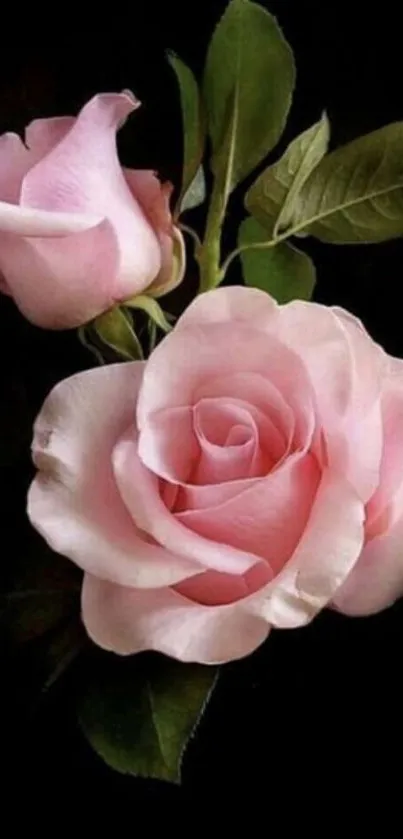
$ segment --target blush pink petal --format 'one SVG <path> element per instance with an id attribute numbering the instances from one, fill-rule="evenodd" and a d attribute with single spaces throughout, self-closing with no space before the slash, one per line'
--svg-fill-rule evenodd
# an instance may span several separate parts
<path id="1" fill-rule="evenodd" d="M 270 628 L 264 620 L 244 610 L 243 601 L 234 605 L 214 607 L 198 605 L 168 587 L 146 592 L 120 587 L 95 578 L 87 574 L 84 579 L 82 598 L 82 609 L 83 619 L 87 632 L 94 642 L 103 648 L 125 656 L 145 650 L 155 650 L 182 661 L 217 664 L 241 658 L 252 652 L 266 639 Z"/>
<path id="2" fill-rule="evenodd" d="M 169 588 L 143 592 L 125 589 L 85 575 L 82 603 L 84 623 L 91 638 L 101 647 L 125 655 L 149 649 L 157 650 L 180 660 L 214 664 L 241 658 L 256 649 L 266 638 L 271 625 L 283 627 L 298 626 L 308 622 L 325 605 L 356 562 L 363 542 L 363 507 L 357 496 L 341 477 L 329 474 L 325 477 L 311 514 L 310 524 L 285 570 L 262 590 L 234 604 L 222 606 L 200 606 Z"/>
<path id="3" fill-rule="evenodd" d="M 151 170 L 140 170 L 124 169 L 124 174 L 129 187 L 135 199 L 140 205 L 154 230 L 159 234 L 170 234 L 172 230 L 172 221 L 169 203 L 173 188 L 169 183 L 161 184 L 156 173 Z"/>
<path id="4" fill-rule="evenodd" d="M 18 203 L 22 181 L 31 164 L 29 154 L 22 141 L 18 135 L 10 132 L 0 136 L 0 198 L 2 202 L 8 202 L 14 204 Z"/>
<path id="5" fill-rule="evenodd" d="M 264 475 L 276 461 L 274 453 L 281 445 L 281 438 L 275 427 L 264 417 L 255 416 L 259 413 L 253 407 L 239 401 L 222 397 L 199 400 L 194 409 L 194 422 L 195 432 L 200 448 L 200 457 L 192 476 L 191 483 L 201 485 L 208 484 L 213 485 L 219 483 Z M 262 427 L 266 425 L 267 446 L 264 446 Z"/>
<path id="6" fill-rule="evenodd" d="M 298 435 L 304 440 L 311 430 L 314 417 L 311 386 L 305 369 L 297 355 L 274 337 L 241 323 L 215 323 L 173 330 L 156 349 L 148 361 L 138 404 L 137 415 L 140 430 L 147 425 L 148 417 L 153 413 L 167 408 L 194 404 L 195 394 L 199 395 L 203 387 L 205 396 L 209 396 L 208 384 L 219 377 L 223 379 L 239 374 L 260 375 L 279 391 L 283 399 L 293 411 L 299 428 Z"/>
<path id="7" fill-rule="evenodd" d="M 251 611 L 263 618 L 274 627 L 291 628 L 303 625 L 311 621 L 316 614 L 330 602 L 359 560 L 364 541 L 364 508 L 361 500 L 353 488 L 345 481 L 344 477 L 328 470 L 323 475 L 304 533 L 293 554 L 281 572 L 265 588 L 253 595 L 246 601 Z"/>
<path id="8" fill-rule="evenodd" d="M 278 459 L 289 451 L 292 443 L 303 446 L 306 440 L 296 439 L 296 422 L 295 413 L 277 388 L 262 374 L 244 372 L 224 376 L 218 375 L 201 384 L 195 391 L 194 396 L 195 403 L 201 399 L 218 397 L 240 401 L 251 410 L 254 416 L 259 418 L 259 426 L 263 427 L 263 419 L 270 423 L 270 434 L 273 451 L 273 457 Z M 311 425 L 308 421 L 307 426 Z"/>
<path id="9" fill-rule="evenodd" d="M 193 412 L 191 407 L 177 407 L 157 412 L 151 415 L 141 431 L 138 442 L 138 454 L 143 463 L 154 473 L 165 479 L 176 483 L 185 482 L 189 479 L 199 455 L 199 445 L 193 430 Z"/>
<path id="10" fill-rule="evenodd" d="M 352 316 L 343 317 L 337 312 L 318 304 L 296 301 L 281 307 L 275 332 L 296 352 L 305 364 L 314 388 L 320 421 L 323 426 L 330 463 L 336 468 L 344 471 L 348 480 L 354 485 L 365 502 L 370 498 L 378 482 L 382 442 L 382 432 L 379 400 L 385 368 L 385 355 L 362 329 L 357 326 Z"/>
<path id="11" fill-rule="evenodd" d="M 399 359 L 392 359 L 390 365 L 389 372 L 383 390 L 381 406 L 383 423 L 383 444 L 379 483 L 377 489 L 368 506 L 369 529 L 372 522 L 382 515 L 388 507 L 388 514 L 389 526 L 403 514 L 403 509 L 398 503 L 401 495 L 400 491 L 403 485 L 403 362 Z"/>
<path id="12" fill-rule="evenodd" d="M 363 616 L 376 613 L 392 605 L 403 593 L 403 515 L 386 532 L 370 540 L 364 549 L 357 563 L 344 583 L 335 594 L 332 600 L 332 604 L 338 611 L 351 616 Z"/>
<path id="13" fill-rule="evenodd" d="M 36 422 L 33 455 L 39 472 L 31 487 L 28 502 L 28 513 L 32 523 L 54 550 L 68 557 L 85 570 L 99 577 L 128 586 L 144 587 L 171 584 L 200 572 L 201 567 L 185 557 L 174 554 L 155 544 L 135 526 L 116 488 L 111 465 L 111 454 L 115 442 L 134 415 L 136 399 L 143 373 L 143 363 L 112 365 L 79 374 L 59 384 L 48 397 Z"/>
<path id="14" fill-rule="evenodd" d="M 107 220 L 89 230 L 64 237 L 30 239 L 4 234 L 0 240 L 0 267 L 16 303 L 26 317 L 39 326 L 51 329 L 70 328 L 87 322 L 115 304 L 116 287 L 111 279 L 115 278 L 119 260 L 119 251 L 114 231 Z M 70 228 L 74 220 L 73 213 L 65 218 Z M 52 218 L 63 214 L 49 213 Z M 30 211 L 39 215 L 41 211 Z"/>
<path id="15" fill-rule="evenodd" d="M 263 377 L 244 374 L 215 378 L 206 385 L 199 388 L 194 394 L 196 405 L 204 399 L 218 397 L 226 397 L 226 403 L 236 404 L 249 412 L 253 422 L 258 424 L 259 436 L 273 463 L 286 454 L 294 437 L 295 421 L 291 410 L 277 390 Z M 168 408 L 148 415 L 146 421 L 142 423 L 139 441 L 139 456 L 150 470 L 169 481 L 184 483 L 189 482 L 191 477 L 194 484 L 194 471 L 201 453 L 200 446 L 194 427 L 194 412 L 191 407 Z"/>
<path id="16" fill-rule="evenodd" d="M 9 233 L 15 236 L 36 237 L 64 237 L 87 230 L 94 227 L 102 222 L 102 217 L 98 214 L 83 213 L 55 212 L 47 209 L 23 208 L 0 200 L 0 233 Z"/>
<path id="17" fill-rule="evenodd" d="M 214 606 L 234 603 L 248 596 L 268 583 L 273 577 L 273 572 L 267 563 L 259 562 L 243 575 L 231 575 L 214 571 L 208 571 L 175 585 L 175 590 L 194 602 L 203 605 Z"/>
<path id="18" fill-rule="evenodd" d="M 195 511 L 213 507 L 223 504 L 235 497 L 240 493 L 253 486 L 260 478 L 246 478 L 222 483 L 214 485 L 199 485 L 189 484 L 178 486 L 174 500 L 170 509 L 177 513 L 191 510 Z"/>
<path id="19" fill-rule="evenodd" d="M 227 545 L 219 545 L 208 537 L 204 538 L 181 524 L 166 507 L 160 495 L 159 479 L 150 473 L 139 458 L 137 450 L 137 442 L 134 431 L 131 430 L 121 437 L 114 449 L 113 456 L 114 473 L 117 485 L 131 515 L 140 529 L 150 534 L 158 543 L 174 553 L 178 553 L 201 565 L 203 569 L 211 569 L 228 573 L 242 574 L 256 563 L 257 557 L 251 553 L 238 550 Z"/>
<path id="20" fill-rule="evenodd" d="M 279 571 L 294 551 L 307 523 L 319 481 L 319 471 L 314 458 L 310 455 L 295 454 L 289 457 L 283 465 L 265 478 L 253 482 L 242 491 L 228 500 L 214 507 L 195 510 L 187 510 L 176 514 L 176 518 L 188 528 L 218 544 L 230 546 L 255 555 L 255 562 L 259 558 L 268 562 L 274 571 Z"/>
<path id="21" fill-rule="evenodd" d="M 62 212 L 98 213 L 108 219 L 115 232 L 119 250 L 119 268 L 115 283 L 116 300 L 125 299 L 145 289 L 158 274 L 161 266 L 161 256 L 158 240 L 139 205 L 132 196 L 119 163 L 116 147 L 116 131 L 139 103 L 129 93 L 97 95 L 85 105 L 70 129 L 51 151 L 30 170 L 23 181 L 20 205 L 25 208 L 47 209 Z"/>
<path id="22" fill-rule="evenodd" d="M 170 203 L 173 187 L 169 182 L 162 184 L 155 173 L 150 170 L 137 170 L 125 169 L 124 173 L 131 192 L 142 208 L 149 222 L 158 237 L 161 250 L 161 268 L 158 275 L 147 289 L 147 293 L 158 296 L 159 292 L 167 293 L 177 286 L 183 280 L 183 274 L 179 272 L 176 276 L 172 276 L 173 240 L 176 239 L 180 246 L 184 248 L 183 237 L 179 230 L 173 226 L 170 208 Z"/>
<path id="23" fill-rule="evenodd" d="M 279 307 L 276 301 L 265 292 L 257 289 L 247 288 L 240 286 L 229 286 L 216 289 L 197 296 L 190 304 L 182 315 L 175 329 L 192 326 L 225 323 L 244 323 L 256 329 L 272 328 L 278 319 Z"/>

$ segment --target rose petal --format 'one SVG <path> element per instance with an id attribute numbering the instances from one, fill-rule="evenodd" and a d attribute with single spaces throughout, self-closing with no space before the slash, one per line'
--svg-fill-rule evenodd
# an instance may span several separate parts
<path id="1" fill-rule="evenodd" d="M 165 588 L 149 591 L 138 591 L 106 583 L 87 574 L 84 579 L 82 602 L 83 620 L 89 636 L 102 648 L 126 655 L 146 650 L 155 650 L 185 662 L 198 662 L 208 664 L 218 664 L 248 655 L 265 640 L 269 632 L 269 626 L 255 615 L 249 614 L 243 610 L 242 603 L 228 606 L 212 607 L 197 605 L 171 589 Z"/>
<path id="2" fill-rule="evenodd" d="M 252 406 L 254 410 L 269 418 L 282 438 L 282 444 L 288 447 L 294 438 L 295 426 L 295 417 L 293 412 L 278 389 L 261 373 L 246 372 L 234 373 L 227 376 L 216 375 L 207 382 L 202 382 L 194 393 L 194 403 L 203 398 L 224 397 L 240 400 L 245 404 Z"/>
<path id="3" fill-rule="evenodd" d="M 272 328 L 277 321 L 279 308 L 275 300 L 265 292 L 260 290 L 241 286 L 229 286 L 216 289 L 197 296 L 189 305 L 177 323 L 176 328 L 222 323 L 228 323 L 232 324 L 245 322 L 248 326 L 258 329 Z"/>
<path id="4" fill-rule="evenodd" d="M 202 482 L 194 473 L 201 454 L 200 443 L 195 432 L 194 423 L 194 412 L 191 407 L 178 407 L 159 411 L 149 416 L 140 433 L 138 452 L 143 462 L 152 472 L 167 480 L 182 483 Z M 248 396 L 260 396 L 260 408 L 243 400 L 228 397 L 226 393 L 237 392 L 238 379 L 244 378 L 242 376 L 214 379 L 207 391 L 211 390 L 213 397 L 216 393 L 223 396 L 223 403 L 228 406 L 232 405 L 246 413 L 259 435 L 259 443 L 265 450 L 266 470 L 286 455 L 290 448 L 293 437 L 294 426 L 292 413 L 278 392 L 261 377 L 257 377 L 257 394 L 252 387 L 240 389 Z M 264 474 L 264 469 L 252 458 L 249 464 L 249 474 Z M 207 400 L 201 394 L 197 404 Z M 261 393 L 264 388 L 264 399 Z M 250 378 L 245 374 L 245 379 Z"/>
<path id="5" fill-rule="evenodd" d="M 183 237 L 179 230 L 173 226 L 170 208 L 170 203 L 173 187 L 169 182 L 162 184 L 155 173 L 150 170 L 137 170 L 125 169 L 124 173 L 129 187 L 134 197 L 141 207 L 158 238 L 161 250 L 161 268 L 158 275 L 147 289 L 148 293 L 156 296 L 163 291 L 165 293 L 172 290 L 180 283 L 183 277 L 183 272 L 178 272 L 177 276 L 172 276 L 173 246 L 173 237 L 184 248 Z M 183 269 L 185 264 L 183 259 Z"/>
<path id="6" fill-rule="evenodd" d="M 269 564 L 260 562 L 255 565 L 244 575 L 233 575 L 212 571 L 208 571 L 175 585 L 175 590 L 194 602 L 204 605 L 213 606 L 234 603 L 246 597 L 268 583 L 274 576 Z"/>
<path id="7" fill-rule="evenodd" d="M 82 213 L 70 213 L 49 211 L 45 209 L 25 208 L 0 201 L 0 233 L 10 233 L 16 236 L 39 237 L 47 236 L 54 237 L 62 237 L 89 230 L 102 222 L 102 216 L 98 214 Z"/>
<path id="8" fill-rule="evenodd" d="M 113 451 L 113 464 L 116 481 L 123 499 L 138 527 L 153 537 L 157 542 L 175 553 L 179 553 L 202 565 L 204 569 L 212 569 L 237 574 L 244 573 L 260 559 L 249 552 L 240 551 L 226 545 L 221 545 L 200 536 L 181 524 L 167 509 L 160 496 L 158 479 L 145 467 L 138 456 L 135 434 L 130 430 L 120 440 Z"/>
<path id="9" fill-rule="evenodd" d="M 194 433 L 193 422 L 193 412 L 191 407 L 179 407 L 160 411 L 150 416 L 147 423 L 140 432 L 138 444 L 138 453 L 141 460 L 152 472 L 169 481 L 178 482 L 186 482 L 190 477 L 200 453 L 198 442 Z"/>
<path id="10" fill-rule="evenodd" d="M 304 442 L 307 435 L 311 434 L 315 418 L 312 400 L 312 388 L 305 369 L 298 356 L 275 338 L 241 323 L 214 323 L 191 328 L 175 328 L 156 349 L 148 361 L 137 409 L 137 417 L 140 430 L 146 426 L 152 413 L 171 407 L 194 404 L 203 388 L 205 396 L 209 396 L 209 384 L 219 377 L 223 379 L 239 374 L 258 375 L 265 378 L 281 394 L 282 398 L 294 412 L 298 428 L 295 435 Z"/>
<path id="11" fill-rule="evenodd" d="M 134 197 L 142 208 L 151 225 L 157 234 L 171 234 L 172 228 L 172 220 L 169 203 L 173 188 L 170 183 L 161 184 L 155 172 L 151 170 L 140 170 L 124 169 L 124 174 L 129 187 Z"/>
<path id="12" fill-rule="evenodd" d="M 119 258 L 118 248 L 114 232 L 109 223 L 105 222 L 85 232 L 63 238 L 37 239 L 25 239 L 15 236 L 1 236 L 0 267 L 16 303 L 25 316 L 37 325 L 48 328 L 60 328 L 77 326 L 89 321 L 101 312 L 115 305 L 117 292 L 113 279 L 116 275 Z"/>
<path id="13" fill-rule="evenodd" d="M 322 305 L 296 301 L 281 307 L 275 331 L 299 356 L 304 362 L 314 387 L 319 416 L 323 427 L 330 462 L 338 469 L 344 472 L 364 501 L 368 500 L 374 491 L 378 482 L 382 440 L 379 400 L 385 367 L 385 355 L 362 328 L 357 327 L 352 317 L 342 317 L 333 310 Z"/>
<path id="14" fill-rule="evenodd" d="M 210 508 L 193 510 L 189 509 L 176 514 L 177 520 L 195 532 L 220 544 L 224 544 L 253 554 L 257 557 L 268 561 L 273 570 L 279 571 L 295 549 L 306 525 L 314 499 L 319 480 L 319 473 L 315 459 L 310 455 L 302 455 L 298 453 L 288 458 L 283 465 L 265 478 L 255 481 L 241 492 L 223 503 Z"/>
<path id="15" fill-rule="evenodd" d="M 389 375 L 385 382 L 382 397 L 383 444 L 379 483 L 376 491 L 369 503 L 367 510 L 367 533 L 373 534 L 376 524 L 376 520 L 383 516 L 388 507 L 388 522 L 389 526 L 403 514 L 403 510 L 399 502 L 401 493 L 399 491 L 403 484 L 403 362 L 399 359 L 391 360 Z"/>
<path id="16" fill-rule="evenodd" d="M 301 539 L 292 557 L 282 571 L 266 588 L 254 595 L 246 601 L 249 608 L 273 626 L 281 628 L 291 628 L 306 624 L 332 599 L 357 562 L 362 550 L 364 539 L 364 507 L 355 490 L 339 474 L 329 471 L 324 474 L 314 502 L 308 522 Z"/>
<path id="17" fill-rule="evenodd" d="M 246 478 L 218 484 L 210 484 L 198 486 L 197 485 L 187 484 L 181 486 L 177 485 L 175 496 L 169 508 L 174 512 L 182 512 L 190 510 L 200 510 L 217 506 L 223 504 L 251 487 L 257 482 L 261 480 L 260 478 Z"/>
<path id="18" fill-rule="evenodd" d="M 158 274 L 161 266 L 161 254 L 157 238 L 138 203 L 134 199 L 128 187 L 118 160 L 116 145 L 116 132 L 128 116 L 139 104 L 131 94 L 100 94 L 85 105 L 69 131 L 53 149 L 29 171 L 24 180 L 21 193 L 21 206 L 27 208 L 42 208 L 66 212 L 98 213 L 109 220 L 114 229 L 120 253 L 119 284 L 116 290 L 116 300 L 130 297 L 146 288 Z"/>
<path id="19" fill-rule="evenodd" d="M 200 567 L 183 557 L 177 556 L 154 544 L 135 527 L 117 491 L 111 468 L 111 452 L 116 439 L 134 415 L 135 403 L 143 372 L 143 363 L 135 362 L 86 371 L 60 383 L 48 397 L 36 422 L 33 454 L 39 472 L 30 489 L 28 507 L 30 519 L 54 550 L 70 558 L 84 569 L 100 577 L 129 586 L 163 585 L 176 582 L 200 571 Z"/>
<path id="20" fill-rule="evenodd" d="M 361 502 L 343 479 L 333 475 L 326 475 L 311 516 L 311 525 L 298 547 L 290 564 L 266 589 L 231 605 L 212 607 L 195 605 L 170 588 L 144 592 L 126 589 L 97 580 L 86 575 L 83 591 L 83 618 L 90 637 L 103 648 L 125 655 L 148 649 L 156 650 L 184 661 L 196 661 L 213 664 L 240 658 L 256 649 L 267 636 L 271 622 L 278 626 L 295 626 L 307 623 L 328 600 L 331 589 L 340 585 L 340 578 L 348 573 L 354 563 L 361 548 L 363 536 L 363 510 Z M 304 566 L 307 572 L 300 573 Z"/>
<path id="21" fill-rule="evenodd" d="M 200 485 L 212 484 L 265 475 L 276 461 L 276 454 L 281 448 L 281 437 L 274 426 L 250 406 L 237 400 L 225 398 L 207 398 L 199 401 L 194 409 L 194 422 L 195 432 L 200 448 L 200 457 L 189 482 Z"/>
<path id="22" fill-rule="evenodd" d="M 370 541 L 364 548 L 360 558 L 343 584 L 333 597 L 332 604 L 340 612 L 353 616 L 360 616 L 374 614 L 386 608 L 395 602 L 403 593 L 403 515 L 393 526 L 384 533 Z"/>

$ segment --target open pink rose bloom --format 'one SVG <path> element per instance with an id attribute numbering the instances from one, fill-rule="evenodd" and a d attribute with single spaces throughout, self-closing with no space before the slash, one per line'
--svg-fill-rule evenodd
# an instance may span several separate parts
<path id="1" fill-rule="evenodd" d="M 296 301 L 280 307 L 264 292 L 232 286 L 203 294 L 190 305 L 173 330 L 154 351 L 148 361 L 114 365 L 81 373 L 59 384 L 48 397 L 37 420 L 33 450 L 38 473 L 29 493 L 30 520 L 54 549 L 70 558 L 85 571 L 81 609 L 88 634 L 103 648 L 125 655 L 152 648 L 184 661 L 223 662 L 245 656 L 263 642 L 272 627 L 291 628 L 306 624 L 326 605 L 351 615 L 370 614 L 390 605 L 403 591 L 403 361 L 387 356 L 353 316 L 340 309 Z"/>
<path id="2" fill-rule="evenodd" d="M 34 120 L 25 131 L 25 143 L 14 133 L 0 136 L 0 290 L 11 295 L 25 316 L 37 325 L 50 328 L 74 327 L 85 323 L 114 305 L 146 290 L 154 294 L 167 291 L 172 284 L 171 271 L 173 241 L 181 235 L 173 226 L 169 209 L 170 185 L 162 186 L 152 171 L 122 170 L 116 151 L 116 131 L 140 103 L 129 92 L 97 95 L 85 105 L 77 118 L 66 117 Z M 175 285 L 182 277 L 174 277 Z"/>

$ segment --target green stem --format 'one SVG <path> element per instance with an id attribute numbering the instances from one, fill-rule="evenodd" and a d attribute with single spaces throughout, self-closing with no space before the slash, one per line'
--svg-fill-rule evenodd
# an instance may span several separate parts
<path id="1" fill-rule="evenodd" d="M 220 268 L 221 248 L 221 238 L 222 228 L 224 220 L 228 197 L 225 190 L 221 187 L 220 183 L 216 179 L 213 189 L 208 214 L 204 238 L 202 245 L 197 248 L 196 255 L 199 263 L 200 271 L 200 292 L 207 291 L 216 287 L 220 282 L 223 276 Z"/>
<path id="2" fill-rule="evenodd" d="M 259 250 L 269 249 L 288 239 L 292 236 L 294 231 L 288 230 L 278 235 L 273 239 L 262 242 L 248 243 L 240 246 L 230 253 L 223 263 L 220 270 L 221 279 L 223 279 L 233 261 L 245 251 L 250 249 Z"/>
<path id="3" fill-rule="evenodd" d="M 264 249 L 268 249 L 277 245 L 280 240 L 278 237 L 277 239 L 259 243 L 250 243 L 240 246 L 230 253 L 224 262 L 221 268 L 221 273 L 223 277 L 224 277 L 233 261 L 245 251 L 252 249 L 257 250 Z"/>
<path id="4" fill-rule="evenodd" d="M 180 222 L 179 227 L 181 230 L 192 238 L 196 246 L 196 247 L 200 247 L 201 243 L 198 235 L 196 231 L 192 228 L 185 224 L 181 223 Z"/>

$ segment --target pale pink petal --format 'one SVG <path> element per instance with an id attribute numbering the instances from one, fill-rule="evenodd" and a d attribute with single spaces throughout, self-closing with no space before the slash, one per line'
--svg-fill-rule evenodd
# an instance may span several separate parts
<path id="1" fill-rule="evenodd" d="M 135 362 L 131 364 L 111 365 L 81 373 L 59 384 L 48 397 L 36 422 L 33 455 L 39 472 L 30 489 L 28 511 L 32 523 L 54 550 L 70 558 L 84 569 L 100 577 L 129 586 L 149 586 L 173 583 L 200 571 L 200 567 L 186 558 L 175 555 L 155 544 L 137 529 L 117 491 L 111 467 L 111 453 L 116 440 L 134 416 L 136 399 L 143 372 L 143 363 Z"/>
<path id="2" fill-rule="evenodd" d="M 265 475 L 276 461 L 275 454 L 281 444 L 277 430 L 271 425 L 267 430 L 267 446 L 264 445 L 263 435 L 259 426 L 265 424 L 265 417 L 260 418 L 260 425 L 256 420 L 257 411 L 240 401 L 221 397 L 199 400 L 194 409 L 194 429 L 200 448 L 200 456 L 189 481 L 195 485 L 214 484 Z"/>
<path id="3" fill-rule="evenodd" d="M 158 238 L 161 251 L 161 268 L 158 275 L 146 290 L 155 297 L 160 293 L 166 293 L 179 285 L 183 278 L 183 272 L 178 272 L 177 276 L 172 276 L 173 260 L 173 238 L 178 242 L 180 249 L 184 251 L 184 243 L 182 235 L 178 229 L 173 226 L 170 205 L 170 200 L 173 190 L 172 184 L 168 182 L 162 184 L 159 180 L 157 174 L 151 170 L 139 170 L 125 169 L 124 173 L 131 192 L 140 205 L 142 209 Z M 184 259 L 182 259 L 183 269 L 184 269 Z"/>
<path id="4" fill-rule="evenodd" d="M 148 361 L 138 405 L 137 416 L 140 430 L 146 425 L 151 414 L 169 407 L 194 404 L 202 389 L 205 396 L 209 396 L 209 384 L 219 377 L 223 379 L 244 373 L 251 376 L 258 374 L 263 377 L 278 391 L 294 413 L 299 430 L 297 434 L 304 444 L 306 437 L 311 434 L 315 418 L 312 399 L 312 388 L 306 370 L 297 355 L 285 346 L 276 338 L 241 322 L 215 323 L 173 330 L 156 349 Z"/>
<path id="5" fill-rule="evenodd" d="M 197 485 L 187 484 L 180 486 L 176 484 L 176 491 L 175 495 L 171 500 L 169 508 L 172 512 L 183 512 L 189 510 L 200 510 L 217 506 L 223 504 L 251 487 L 257 482 L 261 480 L 260 478 L 243 478 L 239 480 L 235 480 L 218 484 Z"/>
<path id="6" fill-rule="evenodd" d="M 65 237 L 28 239 L 5 234 L 0 237 L 0 268 L 16 303 L 25 316 L 35 324 L 48 328 L 68 328 L 81 325 L 116 304 L 117 290 L 114 282 L 119 260 L 118 248 L 114 231 L 106 221 L 88 231 Z"/>
<path id="7" fill-rule="evenodd" d="M 22 181 L 31 164 L 29 154 L 20 137 L 16 134 L 10 132 L 0 136 L 0 201 L 14 204 L 18 203 Z"/>
<path id="8" fill-rule="evenodd" d="M 403 484 L 403 362 L 399 359 L 391 359 L 388 375 L 384 385 L 381 404 L 382 414 L 383 447 L 378 488 L 369 503 L 367 510 L 367 532 L 371 535 L 376 531 L 377 519 L 384 517 L 387 508 L 387 516 L 389 526 L 403 514 L 402 501 L 400 490 Z"/>
<path id="9" fill-rule="evenodd" d="M 282 466 L 266 477 L 258 481 L 254 481 L 242 491 L 223 503 L 212 507 L 176 513 L 176 518 L 189 529 L 220 544 L 234 547 L 241 551 L 252 553 L 257 557 L 266 560 L 276 573 L 282 568 L 294 551 L 306 526 L 319 482 L 320 476 L 315 459 L 310 455 L 298 454 L 289 457 Z"/>
<path id="10" fill-rule="evenodd" d="M 82 213 L 56 212 L 44 209 L 27 208 L 0 201 L 0 233 L 9 233 L 16 236 L 37 237 L 65 237 L 77 233 L 89 230 L 102 222 L 103 217 L 99 214 Z"/>
<path id="11" fill-rule="evenodd" d="M 284 568 L 267 587 L 243 602 L 253 612 L 266 620 L 271 625 L 280 628 L 293 628 L 310 622 L 315 615 L 331 601 L 358 561 L 364 542 L 364 507 L 355 490 L 339 474 L 329 471 L 324 474 L 314 502 L 308 522 L 301 539 L 291 558 Z"/>
<path id="12" fill-rule="evenodd" d="M 175 590 L 194 602 L 202 605 L 213 606 L 235 603 L 266 585 L 274 576 L 269 564 L 260 562 L 255 565 L 244 575 L 233 575 L 212 571 L 208 571 L 175 585 Z"/>
<path id="13" fill-rule="evenodd" d="M 240 323 L 244 322 L 254 329 L 261 329 L 272 328 L 277 321 L 279 309 L 277 302 L 265 292 L 260 290 L 241 286 L 229 286 L 216 289 L 197 296 L 186 309 L 177 323 L 176 328 L 219 323 Z"/>
<path id="14" fill-rule="evenodd" d="M 172 184 L 168 183 L 161 184 L 156 173 L 151 170 L 140 170 L 124 169 L 124 174 L 129 187 L 135 199 L 139 203 L 155 232 L 159 235 L 164 233 L 171 234 L 172 230 L 172 220 L 170 208 L 170 199 L 173 189 Z"/>
<path id="15" fill-rule="evenodd" d="M 82 597 L 83 620 L 89 636 L 102 648 L 124 655 L 128 655 L 145 650 L 155 650 L 185 662 L 197 662 L 209 664 L 217 664 L 241 658 L 249 654 L 265 640 L 269 632 L 269 627 L 265 621 L 243 609 L 243 601 L 235 605 L 212 607 L 197 605 L 171 589 L 165 588 L 149 591 L 138 591 L 117 586 L 86 575 L 84 581 Z"/>
<path id="16" fill-rule="evenodd" d="M 385 368 L 386 356 L 361 327 L 357 326 L 352 316 L 342 317 L 332 309 L 318 304 L 295 301 L 281 308 L 275 331 L 300 357 L 305 364 L 315 391 L 319 417 L 323 427 L 330 464 L 344 471 L 348 480 L 354 485 L 365 502 L 369 499 L 378 484 L 382 438 L 379 400 Z"/>
<path id="17" fill-rule="evenodd" d="M 140 432 L 138 444 L 138 453 L 141 460 L 152 472 L 169 481 L 178 482 L 186 482 L 189 478 L 200 455 L 199 446 L 193 427 L 193 414 L 192 407 L 183 407 L 171 408 L 152 414 Z"/>
<path id="18" fill-rule="evenodd" d="M 311 514 L 311 522 L 292 559 L 283 572 L 262 590 L 231 605 L 212 607 L 196 605 L 170 588 L 144 592 L 120 588 L 86 576 L 83 591 L 83 617 L 88 633 L 96 643 L 104 648 L 125 655 L 148 649 L 154 649 L 184 661 L 197 661 L 214 664 L 243 657 L 260 645 L 267 635 L 271 624 L 286 627 L 302 625 L 308 622 L 328 601 L 357 560 L 363 541 L 363 507 L 356 495 L 341 477 L 327 475 Z"/>
<path id="19" fill-rule="evenodd" d="M 171 551 L 183 555 L 193 561 L 201 564 L 204 569 L 212 569 L 229 573 L 242 574 L 255 564 L 258 558 L 250 552 L 238 550 L 227 545 L 220 545 L 210 539 L 208 535 L 204 538 L 181 524 L 167 508 L 160 496 L 159 479 L 150 473 L 138 456 L 136 436 L 130 431 L 120 439 L 113 452 L 113 464 L 117 485 L 131 515 L 139 528 L 148 533 L 159 543 Z"/>
<path id="20" fill-rule="evenodd" d="M 25 129 L 25 142 L 30 152 L 30 158 L 32 162 L 37 162 L 52 150 L 68 133 L 75 123 L 75 117 L 66 116 L 65 117 L 43 118 L 37 119 L 31 122 Z"/>
<path id="21" fill-rule="evenodd" d="M 21 193 L 21 205 L 26 208 L 33 208 L 76 213 L 97 213 L 108 219 L 114 229 L 119 251 L 119 268 L 117 277 L 110 278 L 115 284 L 116 299 L 120 300 L 131 297 L 146 288 L 158 274 L 161 266 L 161 255 L 157 237 L 138 203 L 134 199 L 126 181 L 118 159 L 116 145 L 116 132 L 128 116 L 139 104 L 130 94 L 100 94 L 85 105 L 69 131 L 52 150 L 29 171 L 24 180 Z"/>
<path id="22" fill-rule="evenodd" d="M 202 451 L 195 429 L 194 413 L 202 403 L 208 402 L 208 398 L 198 394 L 195 410 L 190 407 L 169 408 L 149 415 L 141 430 L 138 449 L 140 457 L 146 466 L 155 473 L 169 481 L 185 483 L 201 483 L 200 475 L 195 474 Z M 249 422 L 249 418 L 259 438 L 259 446 L 264 447 L 266 471 L 289 451 L 293 439 L 294 425 L 292 412 L 277 391 L 261 377 L 257 377 L 257 388 L 252 386 L 240 388 L 243 379 L 250 379 L 246 374 L 238 376 L 214 379 L 204 388 L 214 397 L 211 401 L 217 401 L 216 394 L 222 397 L 222 402 L 227 409 L 230 404 L 243 411 Z M 248 396 L 261 397 L 256 400 L 261 406 L 227 396 L 232 390 L 236 395 L 240 390 Z M 264 470 L 252 456 L 249 461 L 249 474 L 263 474 Z M 260 448 L 256 448 L 256 459 L 260 454 Z M 221 449 L 221 455 L 225 457 L 225 450 Z M 248 471 L 241 476 L 247 477 Z M 213 447 L 218 456 L 217 447 Z"/>
<path id="23" fill-rule="evenodd" d="M 289 452 L 292 444 L 304 446 L 305 440 L 297 439 L 295 413 L 277 388 L 262 374 L 244 372 L 240 373 L 234 373 L 227 376 L 215 376 L 200 385 L 194 392 L 194 402 L 207 398 L 221 397 L 239 401 L 248 406 L 255 418 L 260 417 L 259 428 L 264 431 L 263 416 L 270 424 L 271 443 L 273 447 L 273 457 L 277 459 Z"/>
<path id="24" fill-rule="evenodd" d="M 332 604 L 336 609 L 348 615 L 355 616 L 363 616 L 379 612 L 394 603 L 403 593 L 403 515 L 392 527 L 382 534 L 367 543 L 358 561 L 345 581 L 333 597 Z"/>

